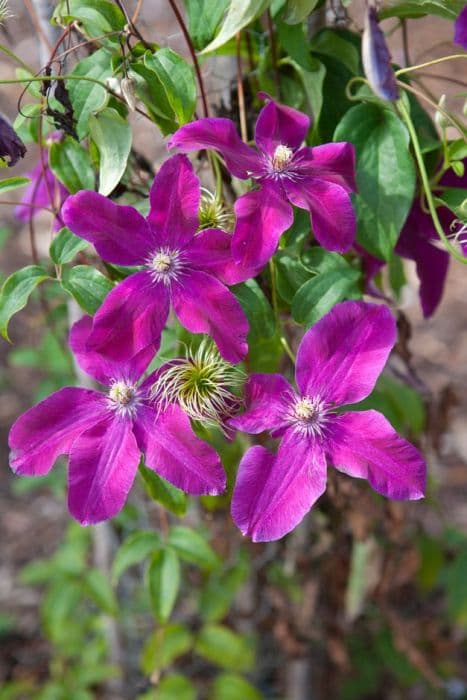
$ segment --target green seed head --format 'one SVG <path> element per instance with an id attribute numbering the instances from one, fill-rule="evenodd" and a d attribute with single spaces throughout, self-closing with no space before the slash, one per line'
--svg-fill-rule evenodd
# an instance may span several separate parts
<path id="1" fill-rule="evenodd" d="M 229 232 L 233 231 L 235 220 L 232 207 L 218 201 L 215 197 L 209 190 L 202 188 L 202 193 L 199 210 L 199 230 L 203 230 L 209 228 L 218 228 Z"/>
<path id="2" fill-rule="evenodd" d="M 244 383 L 244 375 L 242 371 L 224 361 L 210 341 L 203 341 L 195 353 L 188 352 L 186 358 L 172 361 L 158 378 L 152 388 L 151 397 L 163 411 L 170 403 L 178 403 L 184 412 L 191 418 L 204 424 L 217 425 L 224 429 L 226 420 L 237 413 L 242 403 L 241 399 L 236 393 Z"/>

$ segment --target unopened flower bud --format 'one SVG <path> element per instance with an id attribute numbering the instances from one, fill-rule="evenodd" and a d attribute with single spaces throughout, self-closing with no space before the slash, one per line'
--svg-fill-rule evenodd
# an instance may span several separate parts
<path id="1" fill-rule="evenodd" d="M 121 93 L 125 100 L 128 107 L 131 111 L 135 111 L 136 104 L 135 91 L 135 87 L 134 82 L 130 77 L 126 77 L 121 80 Z"/>
<path id="2" fill-rule="evenodd" d="M 437 110 L 435 113 L 435 121 L 440 128 L 444 129 L 449 126 L 449 122 L 445 115 L 442 111 Z M 438 102 L 439 107 L 446 112 L 446 94 L 442 94 Z"/>
<path id="3" fill-rule="evenodd" d="M 365 19 L 365 23 L 362 41 L 362 57 L 365 74 L 374 93 L 383 100 L 388 101 L 396 101 L 399 97 L 399 93 L 394 72 L 391 63 L 391 56 L 383 32 L 379 26 L 377 16 L 376 10 L 373 6 L 368 5 Z"/>
<path id="4" fill-rule="evenodd" d="M 109 89 L 110 90 L 117 95 L 120 96 L 122 95 L 121 83 L 119 78 L 113 76 L 106 78 L 105 83 Z"/>

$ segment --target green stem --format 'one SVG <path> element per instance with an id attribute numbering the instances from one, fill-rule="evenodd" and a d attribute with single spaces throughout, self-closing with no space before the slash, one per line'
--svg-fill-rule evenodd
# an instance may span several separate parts
<path id="1" fill-rule="evenodd" d="M 435 206 L 428 176 L 423 159 L 417 134 L 409 113 L 403 101 L 399 100 L 397 106 L 408 129 L 418 166 L 426 199 L 431 217 L 436 230 L 447 249 L 453 257 L 462 263 L 467 265 L 467 260 L 451 243 L 447 237 L 440 222 Z"/>
<path id="2" fill-rule="evenodd" d="M 26 70 L 30 73 L 34 73 L 34 72 L 26 63 L 10 50 L 4 46 L 0 44 L 0 50 L 18 63 Z"/>
<path id="3" fill-rule="evenodd" d="M 441 63 L 446 61 L 458 59 L 467 59 L 467 54 L 455 54 L 453 55 L 447 56 L 436 59 L 420 64 L 413 66 L 406 67 L 395 71 L 395 75 L 399 76 L 406 73 Z"/>
<path id="4" fill-rule="evenodd" d="M 270 258 L 269 265 L 271 284 L 271 294 L 272 304 L 277 326 L 280 330 L 280 342 L 290 359 L 295 364 L 296 360 L 295 356 L 289 345 L 285 336 L 283 333 L 279 313 L 276 284 L 276 271 L 273 258 Z"/>
<path id="5" fill-rule="evenodd" d="M 280 341 L 284 349 L 295 366 L 296 363 L 296 358 L 285 337 L 281 335 L 280 340 Z"/>

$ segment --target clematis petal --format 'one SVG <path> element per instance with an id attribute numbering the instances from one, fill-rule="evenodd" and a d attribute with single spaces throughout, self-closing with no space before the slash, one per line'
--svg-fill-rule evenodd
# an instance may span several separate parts
<path id="1" fill-rule="evenodd" d="M 262 170 L 261 157 L 241 140 L 233 121 L 223 118 L 204 118 L 182 126 L 169 140 L 168 147 L 184 151 L 194 151 L 204 149 L 214 149 L 220 152 L 224 159 L 228 170 L 234 175 L 242 179 L 247 179 L 254 175 L 260 174 Z"/>
<path id="2" fill-rule="evenodd" d="M 345 189 L 337 184 L 314 178 L 310 178 L 297 181 L 284 180 L 284 185 L 288 198 L 294 205 L 310 211 L 313 230 L 318 242 L 329 251 L 346 252 L 354 243 L 356 231 L 356 218 L 350 198 Z"/>
<path id="3" fill-rule="evenodd" d="M 140 265 L 145 263 L 148 257 L 155 247 L 157 241 L 149 225 L 142 215 L 133 207 L 120 205 L 97 193 L 83 190 L 74 195 L 68 196 L 61 210 L 61 216 L 65 224 L 77 235 L 92 243 L 101 257 L 108 262 L 120 265 Z"/>
<path id="4" fill-rule="evenodd" d="M 0 115 L 0 158 L 3 162 L 3 166 L 12 167 L 17 163 L 20 158 L 23 158 L 27 150 L 25 145 L 8 121 L 4 117 Z"/>
<path id="5" fill-rule="evenodd" d="M 43 168 L 40 162 L 33 170 L 26 174 L 31 180 L 30 184 L 25 189 L 20 202 L 15 209 L 15 217 L 21 221 L 26 222 L 30 220 L 41 208 L 50 208 L 54 203 L 59 207 L 69 194 L 65 187 L 58 181 L 46 163 Z"/>
<path id="6" fill-rule="evenodd" d="M 245 269 L 261 269 L 275 253 L 281 234 L 291 226 L 293 221 L 293 212 L 284 195 L 280 185 L 263 181 L 261 189 L 249 192 L 238 198 L 234 207 L 237 220 L 232 241 L 232 252 L 235 262 Z"/>
<path id="7" fill-rule="evenodd" d="M 312 327 L 306 333 L 302 340 L 297 354 L 296 373 L 296 382 L 302 394 L 320 398 L 325 401 L 339 405 L 349 404 L 360 401 L 371 392 L 385 364 L 396 339 L 396 324 L 388 308 L 384 305 L 369 304 L 361 301 L 347 301 L 338 304 Z"/>
<path id="8" fill-rule="evenodd" d="M 286 146 L 293 150 L 299 147 L 304 140 L 309 129 L 310 119 L 307 115 L 292 108 L 278 103 L 271 99 L 264 92 L 259 95 L 270 99 L 262 109 L 258 117 L 255 130 L 255 140 L 258 147 L 272 157 L 276 148 L 280 145 Z"/>
<path id="9" fill-rule="evenodd" d="M 350 412 L 336 417 L 328 434 L 329 440 L 327 448 L 331 462 L 339 470 L 351 476 L 367 479 L 374 490 L 386 497 L 399 500 L 418 499 L 424 496 L 426 477 L 426 466 L 422 456 L 416 448 L 396 433 L 392 426 L 382 414 L 373 410 L 358 412 Z"/>
<path id="10" fill-rule="evenodd" d="M 198 234 L 184 251 L 184 255 L 192 267 L 216 277 L 225 284 L 230 285 L 236 284 L 256 276 L 257 269 L 242 268 L 233 261 L 231 248 L 232 236 L 228 233 L 219 229 L 205 229 Z"/>
<path id="11" fill-rule="evenodd" d="M 292 161 L 291 166 L 296 171 L 303 175 L 332 182 L 342 187 L 348 192 L 355 192 L 357 188 L 355 177 L 355 149 L 352 143 L 346 142 L 336 142 L 314 147 L 304 147 L 299 150 Z"/>
<path id="12" fill-rule="evenodd" d="M 223 492 L 226 486 L 226 476 L 219 457 L 214 449 L 195 435 L 188 418 L 179 406 L 172 405 L 160 415 L 154 408 L 144 407 L 139 411 L 135 423 L 135 433 L 140 449 L 144 452 L 146 465 L 171 483 L 189 494 L 198 495 L 206 494 L 217 495 Z"/>
<path id="13" fill-rule="evenodd" d="M 448 252 L 436 246 L 438 235 L 434 227 L 431 216 L 423 212 L 417 202 L 412 208 L 401 232 L 395 251 L 398 255 L 415 261 L 417 274 L 420 281 L 419 293 L 423 314 L 425 318 L 432 315 L 441 301 L 448 269 L 450 256 Z M 437 212 L 444 230 L 448 231 L 454 215 L 446 207 L 440 207 Z"/>
<path id="14" fill-rule="evenodd" d="M 90 316 L 85 316 L 72 326 L 69 337 L 69 344 L 79 365 L 83 370 L 97 381 L 108 386 L 114 380 L 119 379 L 134 382 L 138 381 L 152 360 L 158 349 L 157 345 L 148 346 L 139 353 L 128 359 L 117 361 L 111 359 L 87 348 L 89 337 L 92 330 L 93 320 Z"/>
<path id="15" fill-rule="evenodd" d="M 462 47 L 467 50 L 467 6 L 466 4 L 457 17 L 455 22 L 454 29 L 455 29 L 454 36 L 454 42 Z"/>
<path id="16" fill-rule="evenodd" d="M 249 328 L 247 319 L 240 304 L 234 295 L 219 281 L 207 273 L 195 270 L 186 271 L 181 280 L 173 283 L 172 290 L 172 301 L 174 310 L 181 324 L 191 332 L 196 333 L 206 333 L 212 338 L 218 347 L 220 354 L 228 361 L 235 364 L 243 360 L 248 351 L 246 340 Z"/>
<path id="17" fill-rule="evenodd" d="M 53 394 L 20 416 L 13 425 L 9 433 L 10 460 L 11 468 L 18 474 L 33 476 L 43 476 L 50 470 L 58 456 L 68 454 L 73 443 L 80 434 L 105 416 L 107 409 L 104 396 L 98 392 L 76 387 L 65 387 Z"/>
<path id="18" fill-rule="evenodd" d="M 200 186 L 199 181 L 187 156 L 179 154 L 168 159 L 162 166 L 156 176 L 150 191 L 150 210 L 148 219 L 157 237 L 158 245 L 166 245 L 172 248 L 179 248 L 187 243 L 195 235 L 198 225 L 198 216 L 200 196 Z"/>
<path id="19" fill-rule="evenodd" d="M 94 317 L 93 327 L 87 343 L 87 349 L 98 352 L 114 360 L 127 360 L 149 346 L 159 346 L 162 331 L 165 325 L 169 310 L 169 294 L 166 285 L 153 281 L 149 272 L 143 271 L 131 275 L 116 286 L 108 295 Z"/>
<path id="20" fill-rule="evenodd" d="M 284 418 L 294 394 L 292 387 L 282 375 L 276 374 L 263 374 L 257 373 L 250 376 L 245 386 L 245 401 L 246 411 L 242 414 L 234 417 L 228 421 L 229 425 L 244 432 L 256 434 L 266 431 L 279 430 L 284 424 Z"/>
<path id="21" fill-rule="evenodd" d="M 71 515 L 83 525 L 94 524 L 115 516 L 123 507 L 134 480 L 140 457 L 140 453 L 134 434 L 131 420 L 120 418 L 112 415 L 82 433 L 73 445 L 70 454 L 68 482 L 68 505 Z"/>
<path id="22" fill-rule="evenodd" d="M 244 535 L 251 537 L 253 541 L 269 541 L 279 539 L 292 530 L 301 520 L 324 491 L 326 486 L 326 464 L 322 448 L 315 442 L 301 438 L 290 429 L 285 435 L 275 456 L 263 447 L 257 446 L 249 449 L 241 461 L 233 494 L 231 512 L 234 521 Z"/>

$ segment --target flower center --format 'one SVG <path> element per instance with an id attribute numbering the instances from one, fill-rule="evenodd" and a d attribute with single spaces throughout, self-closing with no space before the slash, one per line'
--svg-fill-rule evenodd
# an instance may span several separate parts
<path id="1" fill-rule="evenodd" d="M 272 164 L 275 171 L 282 172 L 289 164 L 292 158 L 293 154 L 292 149 L 285 145 L 281 144 L 276 147 L 272 160 Z"/>
<path id="2" fill-rule="evenodd" d="M 179 251 L 175 250 L 171 250 L 166 247 L 155 252 L 150 258 L 147 263 L 149 269 L 155 282 L 162 282 L 167 285 L 176 277 L 181 268 L 181 263 Z"/>
<path id="3" fill-rule="evenodd" d="M 209 342 L 203 341 L 197 351 L 183 359 L 176 360 L 168 364 L 167 368 L 159 377 L 152 388 L 151 397 L 159 406 L 161 410 L 165 410 L 171 403 L 178 403 L 185 413 L 191 418 L 205 423 L 219 425 L 222 429 L 226 420 L 237 412 L 241 405 L 241 399 L 232 390 L 238 388 L 243 384 L 244 378 L 242 373 L 238 368 L 227 363 L 218 355 L 217 351 Z"/>
<path id="4" fill-rule="evenodd" d="M 124 382 L 125 381 L 114 381 L 111 386 L 108 395 L 110 406 L 118 415 L 125 416 L 129 415 L 134 416 L 139 403 L 137 395 L 137 390 L 136 385 Z"/>
<path id="5" fill-rule="evenodd" d="M 327 420 L 326 416 L 327 412 L 323 401 L 318 397 L 302 397 L 296 399 L 289 412 L 289 420 L 299 432 L 311 435 L 321 435 L 323 427 Z"/>

